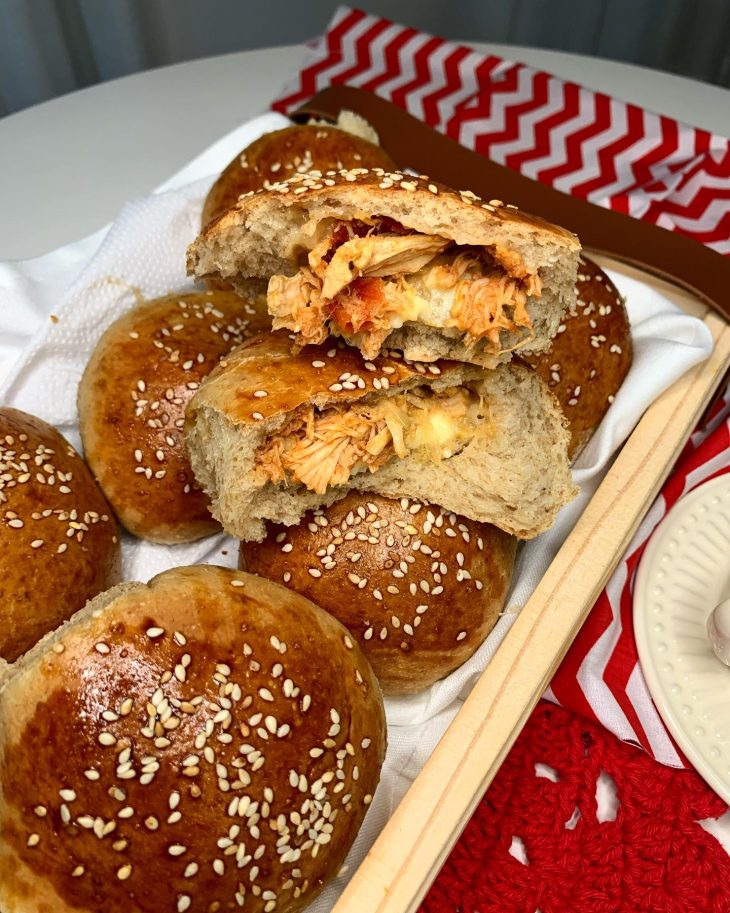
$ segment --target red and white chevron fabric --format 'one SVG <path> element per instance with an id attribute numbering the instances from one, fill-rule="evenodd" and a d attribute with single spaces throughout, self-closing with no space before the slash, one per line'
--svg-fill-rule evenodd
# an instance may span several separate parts
<path id="1" fill-rule="evenodd" d="M 324 36 L 311 49 L 302 69 L 272 106 L 286 114 L 330 84 L 347 84 L 375 92 L 456 140 L 499 163 L 563 191 L 693 237 L 724 254 L 730 255 L 730 141 L 521 64 L 477 53 L 468 48 L 346 7 L 339 7 Z"/>

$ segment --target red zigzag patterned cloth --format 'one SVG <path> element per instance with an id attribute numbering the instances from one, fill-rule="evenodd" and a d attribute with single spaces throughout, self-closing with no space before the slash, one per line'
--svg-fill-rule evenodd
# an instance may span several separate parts
<path id="1" fill-rule="evenodd" d="M 724 254 L 730 255 L 730 143 L 727 139 L 637 107 L 529 67 L 493 56 L 484 56 L 464 47 L 356 10 L 340 6 L 323 37 L 311 49 L 301 71 L 271 107 L 286 114 L 330 84 L 347 84 L 369 90 L 396 104 L 457 141 L 506 166 L 567 193 L 689 235 Z"/>
<path id="2" fill-rule="evenodd" d="M 342 6 L 337 11 L 325 35 L 311 49 L 301 71 L 272 106 L 286 114 L 329 84 L 344 83 L 372 91 L 398 105 L 459 142 L 512 169 L 571 194 L 688 235 L 730 257 L 730 141 L 520 64 L 476 53 L 470 49 Z M 638 744 L 667 766 L 687 766 L 656 712 L 639 668 L 631 616 L 632 582 L 642 551 L 652 531 L 679 497 L 710 477 L 730 469 L 730 387 L 725 402 L 718 407 L 711 434 L 694 435 L 673 475 L 637 533 L 621 565 L 610 580 L 553 681 L 548 697 L 598 722 L 625 740 Z"/>

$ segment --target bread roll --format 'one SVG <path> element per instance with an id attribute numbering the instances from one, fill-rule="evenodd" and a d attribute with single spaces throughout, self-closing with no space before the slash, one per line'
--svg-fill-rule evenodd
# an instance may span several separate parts
<path id="1" fill-rule="evenodd" d="M 456 192 L 429 179 L 376 169 L 357 168 L 300 175 L 249 195 L 204 230 L 188 250 L 188 271 L 200 278 L 215 276 L 238 286 L 253 278 L 268 278 L 268 308 L 275 326 L 293 331 L 296 346 L 321 343 L 330 335 L 340 336 L 371 359 L 384 347 L 401 350 L 408 359 L 424 361 L 449 358 L 493 367 L 516 351 L 545 351 L 566 307 L 573 306 L 579 243 L 572 233 L 496 201 L 484 202 L 470 192 Z"/>
<path id="2" fill-rule="evenodd" d="M 220 528 L 210 515 L 208 499 L 196 485 L 184 447 L 183 425 L 186 406 L 203 379 L 224 355 L 251 335 L 270 326 L 265 312 L 231 292 L 174 294 L 142 304 L 123 315 L 102 336 L 86 368 L 78 392 L 80 427 L 86 458 L 121 523 L 132 534 L 154 542 L 171 544 L 196 540 Z"/>
<path id="3" fill-rule="evenodd" d="M 386 694 L 407 694 L 423 690 L 464 663 L 480 646 L 496 622 L 503 607 L 512 575 L 517 540 L 493 526 L 450 514 L 439 507 L 407 499 L 395 500 L 352 493 L 329 507 L 307 513 L 298 526 L 288 528 L 269 523 L 263 543 L 241 543 L 240 566 L 256 574 L 277 580 L 320 605 L 345 625 L 360 644 Z"/>
<path id="4" fill-rule="evenodd" d="M 307 510 L 334 502 L 352 489 L 423 499 L 480 522 L 490 522 L 522 538 L 531 538 L 551 525 L 558 511 L 576 494 L 567 460 L 567 434 L 559 406 L 535 372 L 525 366 L 506 364 L 490 372 L 472 365 L 445 361 L 426 366 L 389 355 L 366 362 L 357 350 L 342 345 L 309 346 L 296 355 L 291 354 L 289 335 L 278 331 L 249 341 L 227 357 L 198 390 L 186 413 L 187 447 L 197 480 L 211 497 L 213 514 L 230 534 L 245 541 L 263 539 L 265 519 L 292 526 Z"/>
<path id="5" fill-rule="evenodd" d="M 100 596 L 14 666 L 0 694 L 0 904 L 3 913 L 175 911 L 249 910 L 255 913 L 294 913 L 309 903 L 338 871 L 361 824 L 377 784 L 385 748 L 385 720 L 378 682 L 358 646 L 335 619 L 308 601 L 278 585 L 242 573 L 209 566 L 171 569 L 145 584 L 123 584 Z"/>
<path id="6" fill-rule="evenodd" d="M 209 192 L 204 205 L 201 222 L 205 225 L 237 203 L 240 196 L 286 179 L 297 173 L 303 173 L 316 169 L 322 172 L 335 169 L 363 167 L 367 168 L 380 167 L 389 170 L 396 167 L 389 156 L 376 144 L 342 129 L 320 125 L 296 125 L 266 134 L 253 142 L 230 162 Z"/>
<path id="7" fill-rule="evenodd" d="M 571 438 L 569 454 L 572 459 L 584 448 L 598 427 L 630 369 L 633 355 L 631 334 L 627 311 L 619 291 L 606 273 L 589 259 L 581 257 L 576 288 L 577 306 L 574 314 L 566 313 L 548 351 L 536 356 L 524 356 L 526 360 L 546 382 L 560 403 L 568 422 Z"/>
<path id="8" fill-rule="evenodd" d="M 118 581 L 120 570 L 120 550 L 117 526 L 110 508 L 81 457 L 57 430 L 37 417 L 3 406 L 0 410 L 0 607 L 0 657 L 13 661 L 100 592 Z"/>

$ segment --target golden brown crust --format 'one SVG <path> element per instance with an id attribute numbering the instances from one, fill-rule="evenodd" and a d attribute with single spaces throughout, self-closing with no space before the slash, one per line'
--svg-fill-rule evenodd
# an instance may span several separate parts
<path id="1" fill-rule="evenodd" d="M 79 387 L 80 430 L 87 460 L 122 524 L 134 535 L 161 543 L 193 541 L 220 529 L 208 511 L 208 499 L 196 485 L 184 447 L 183 424 L 186 406 L 203 379 L 224 355 L 251 335 L 269 327 L 271 322 L 264 308 L 251 305 L 234 293 L 209 292 L 166 296 L 143 304 L 126 313 L 105 332 L 91 357 Z"/>
<path id="2" fill-rule="evenodd" d="M 327 126 L 295 125 L 264 135 L 249 145 L 229 163 L 209 192 L 204 205 L 201 222 L 203 226 L 236 204 L 241 195 L 261 189 L 290 177 L 294 174 L 315 170 L 326 171 L 362 167 L 368 168 L 379 167 L 390 170 L 396 165 L 379 146 L 339 129 Z"/>
<path id="3" fill-rule="evenodd" d="M 632 340 L 627 312 L 620 294 L 606 273 L 592 261 L 581 257 L 576 287 L 577 303 L 575 315 L 566 314 L 548 351 L 539 355 L 526 355 L 522 358 L 532 366 L 547 384 L 560 403 L 569 424 L 571 439 L 569 454 L 572 459 L 584 448 L 600 424 L 632 364 Z"/>
<path id="4" fill-rule="evenodd" d="M 201 386 L 195 395 L 188 411 L 188 423 L 193 423 L 195 411 L 205 408 L 216 410 L 234 425 L 256 425 L 262 421 L 287 414 L 300 406 L 314 401 L 318 406 L 328 402 L 351 402 L 394 387 L 430 383 L 446 383 L 450 375 L 461 377 L 465 370 L 475 377 L 481 376 L 482 370 L 447 360 L 426 365 L 406 361 L 396 353 L 379 356 L 371 360 L 365 359 L 359 351 L 334 340 L 324 344 L 308 346 L 297 354 L 292 354 L 290 335 L 285 331 L 277 331 L 250 340 L 226 357 Z"/>
<path id="5" fill-rule="evenodd" d="M 7 913 L 128 913 L 137 909 L 169 911 L 238 909 L 237 894 L 252 913 L 294 913 L 306 905 L 337 872 L 357 832 L 378 781 L 385 748 L 384 712 L 377 682 L 357 645 L 331 616 L 285 588 L 242 573 L 214 567 L 188 567 L 168 571 L 146 584 L 125 585 L 94 605 L 21 664 L 0 694 L 0 906 Z"/>
<path id="6" fill-rule="evenodd" d="M 253 573 L 277 580 L 326 609 L 347 627 L 362 647 L 387 695 L 419 692 L 464 663 L 478 648 L 498 619 L 511 581 L 517 540 L 495 527 L 465 519 L 436 506 L 406 499 L 392 500 L 376 495 L 350 494 L 332 506 L 307 513 L 298 527 L 284 527 L 270 523 L 263 543 L 241 543 L 240 566 Z"/>
<path id="7" fill-rule="evenodd" d="M 0 606 L 0 657 L 13 661 L 100 592 L 118 581 L 120 570 L 120 552 L 117 526 L 109 507 L 83 460 L 56 429 L 35 417 L 4 406 L 0 411 Z"/>

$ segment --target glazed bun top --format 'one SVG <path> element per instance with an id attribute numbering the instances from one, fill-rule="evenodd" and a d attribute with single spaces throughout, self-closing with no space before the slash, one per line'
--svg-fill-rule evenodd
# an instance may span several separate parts
<path id="1" fill-rule="evenodd" d="M 392 396 L 401 389 L 430 386 L 438 390 L 469 380 L 478 380 L 485 373 L 479 367 L 443 360 L 425 365 L 403 359 L 398 352 L 384 353 L 370 360 L 364 358 L 359 351 L 339 341 L 309 346 L 296 353 L 292 352 L 291 336 L 286 331 L 281 330 L 252 338 L 221 361 L 196 392 L 186 416 L 188 430 L 194 425 L 196 417 L 203 410 L 218 410 L 232 426 L 259 428 L 276 419 L 282 425 L 284 416 L 312 400 L 319 408 L 331 403 L 348 403 L 379 395 Z"/>
<path id="2" fill-rule="evenodd" d="M 328 125 L 318 124 L 291 126 L 265 135 L 256 140 L 231 161 L 211 189 L 205 201 L 201 222 L 205 225 L 234 205 L 242 195 L 314 169 L 324 170 L 360 167 L 381 167 L 389 170 L 396 167 L 390 157 L 371 139 Z"/>
<path id="3" fill-rule="evenodd" d="M 342 622 L 359 642 L 386 694 L 403 694 L 421 691 L 465 662 L 476 651 L 498 619 L 511 580 L 517 540 L 492 525 L 476 522 L 429 504 L 407 498 L 389 499 L 373 493 L 354 492 L 328 506 L 307 513 L 296 527 L 268 523 L 266 537 L 262 543 L 244 542 L 240 549 L 241 568 L 278 581 L 320 605 Z"/>
<path id="4" fill-rule="evenodd" d="M 0 908 L 8 913 L 98 913 L 126 913 L 139 909 L 178 913 L 245 908 L 256 913 L 293 913 L 309 903 L 329 878 L 336 875 L 361 823 L 377 783 L 385 747 L 384 713 L 379 688 L 366 659 L 342 626 L 314 604 L 280 586 L 243 573 L 209 566 L 174 569 L 144 584 L 124 584 L 101 596 L 13 667 L 0 697 Z"/>
<path id="5" fill-rule="evenodd" d="M 264 306 L 254 299 L 248 302 L 233 292 L 215 292 L 174 294 L 142 303 L 121 316 L 103 335 L 90 358 L 79 388 L 80 429 L 87 460 L 122 524 L 130 533 L 147 540 L 165 544 L 193 541 L 220 529 L 208 510 L 208 499 L 196 485 L 184 446 L 183 427 L 186 406 L 206 376 L 230 350 L 271 325 Z"/>
<path id="6" fill-rule="evenodd" d="M 13 661 L 100 592 L 119 581 L 120 551 L 117 526 L 112 511 L 80 456 L 55 428 L 36 417 L 9 407 L 2 407 L 0 416 L 0 657 Z"/>

